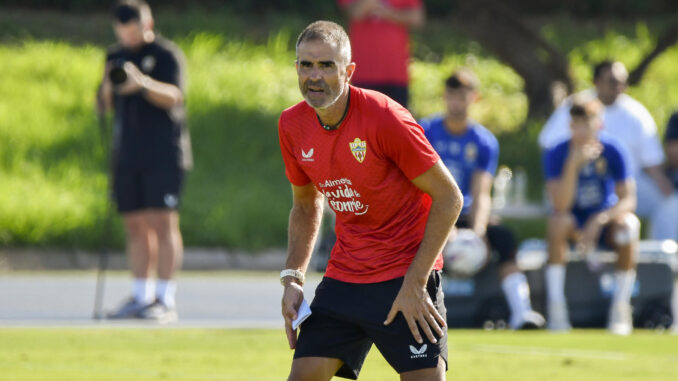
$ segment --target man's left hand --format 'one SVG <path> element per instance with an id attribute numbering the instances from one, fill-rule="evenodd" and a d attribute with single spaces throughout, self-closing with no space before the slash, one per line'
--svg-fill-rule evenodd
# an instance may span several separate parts
<path id="1" fill-rule="evenodd" d="M 419 328 L 423 330 L 427 337 L 432 342 L 436 344 L 437 340 L 433 332 L 440 338 L 444 335 L 443 328 L 446 328 L 446 321 L 437 311 L 425 287 L 409 281 L 406 276 L 400 290 L 394 301 L 391 309 L 388 314 L 384 325 L 389 325 L 395 318 L 398 312 L 402 313 L 407 323 L 414 338 L 420 345 L 423 341 Z"/>

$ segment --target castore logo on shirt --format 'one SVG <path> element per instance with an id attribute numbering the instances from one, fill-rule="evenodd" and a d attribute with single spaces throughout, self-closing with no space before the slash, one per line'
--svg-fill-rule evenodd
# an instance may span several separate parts
<path id="1" fill-rule="evenodd" d="M 314 160 L 312 157 L 314 153 L 314 148 L 312 148 L 307 152 L 305 152 L 302 148 L 301 151 L 302 157 L 302 161 L 308 161 L 313 162 Z"/>

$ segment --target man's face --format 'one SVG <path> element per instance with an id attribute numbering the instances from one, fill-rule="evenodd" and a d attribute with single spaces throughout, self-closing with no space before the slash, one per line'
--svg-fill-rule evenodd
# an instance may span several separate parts
<path id="1" fill-rule="evenodd" d="M 299 88 L 306 102 L 313 108 L 322 109 L 329 107 L 335 103 L 344 92 L 356 65 L 347 63 L 341 55 L 337 46 L 320 41 L 304 41 L 297 47 L 297 60 L 296 64 Z"/>
<path id="2" fill-rule="evenodd" d="M 590 142 L 596 140 L 598 131 L 601 125 L 601 120 L 598 118 L 589 118 L 578 116 L 572 116 L 570 125 L 572 132 L 572 142 L 576 145 L 580 146 Z"/>
<path id="3" fill-rule="evenodd" d="M 456 121 L 463 121 L 467 119 L 469 106 L 476 100 L 476 92 L 473 90 L 465 88 L 454 88 L 446 87 L 444 97 L 446 105 L 448 117 Z"/>
<path id="4" fill-rule="evenodd" d="M 604 105 L 610 105 L 615 102 L 617 98 L 626 89 L 627 71 L 621 67 L 612 65 L 613 68 L 602 71 L 599 77 L 595 82 L 595 86 L 600 100 Z"/>
<path id="5" fill-rule="evenodd" d="M 119 42 L 124 48 L 131 49 L 135 49 L 143 45 L 144 41 L 144 29 L 142 23 L 136 19 L 123 24 L 114 20 L 113 27 L 116 36 Z"/>

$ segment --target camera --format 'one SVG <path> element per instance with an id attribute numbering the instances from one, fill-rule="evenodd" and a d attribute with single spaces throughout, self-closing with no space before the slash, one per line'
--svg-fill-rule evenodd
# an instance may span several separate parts
<path id="1" fill-rule="evenodd" d="M 127 73 L 124 68 L 125 60 L 123 59 L 116 59 L 112 61 L 112 67 L 109 73 L 109 77 L 111 81 L 114 85 L 120 85 L 127 81 Z"/>

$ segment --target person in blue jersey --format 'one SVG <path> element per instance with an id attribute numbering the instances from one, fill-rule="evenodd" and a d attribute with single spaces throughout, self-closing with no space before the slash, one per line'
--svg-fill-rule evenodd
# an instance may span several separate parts
<path id="1" fill-rule="evenodd" d="M 511 230 L 502 225 L 490 223 L 491 203 L 491 189 L 499 155 L 498 142 L 492 133 L 480 124 L 469 120 L 468 109 L 477 98 L 478 81 L 473 73 L 465 69 L 459 69 L 446 80 L 444 98 L 446 106 L 445 114 L 430 117 L 420 121 L 427 137 L 457 182 L 464 196 L 464 205 L 456 227 L 470 229 L 487 242 L 490 249 L 498 253 L 500 265 L 500 277 L 503 290 L 511 312 L 509 328 L 516 329 L 540 328 L 544 326 L 545 320 L 540 314 L 532 310 L 529 294 L 529 287 L 525 276 L 516 265 L 517 240 Z"/>
<path id="2" fill-rule="evenodd" d="M 632 330 L 632 314 L 630 303 L 632 290 L 635 279 L 635 268 L 634 253 L 638 242 L 640 222 L 633 212 L 636 207 L 635 183 L 629 168 L 627 153 L 621 144 L 612 137 L 600 131 L 603 126 L 601 115 L 603 107 L 600 101 L 592 97 L 574 97 L 569 113 L 571 117 L 570 127 L 572 134 L 571 138 L 546 151 L 543 160 L 547 190 L 553 209 L 548 222 L 548 242 L 549 262 L 546 269 L 547 307 L 548 328 L 555 331 L 566 331 L 571 329 L 564 292 L 566 262 L 570 242 L 574 243 L 577 250 L 584 254 L 590 253 L 602 244 L 612 249 L 618 254 L 617 269 L 615 276 L 615 287 L 608 320 L 608 328 L 613 334 L 628 335 Z"/>

